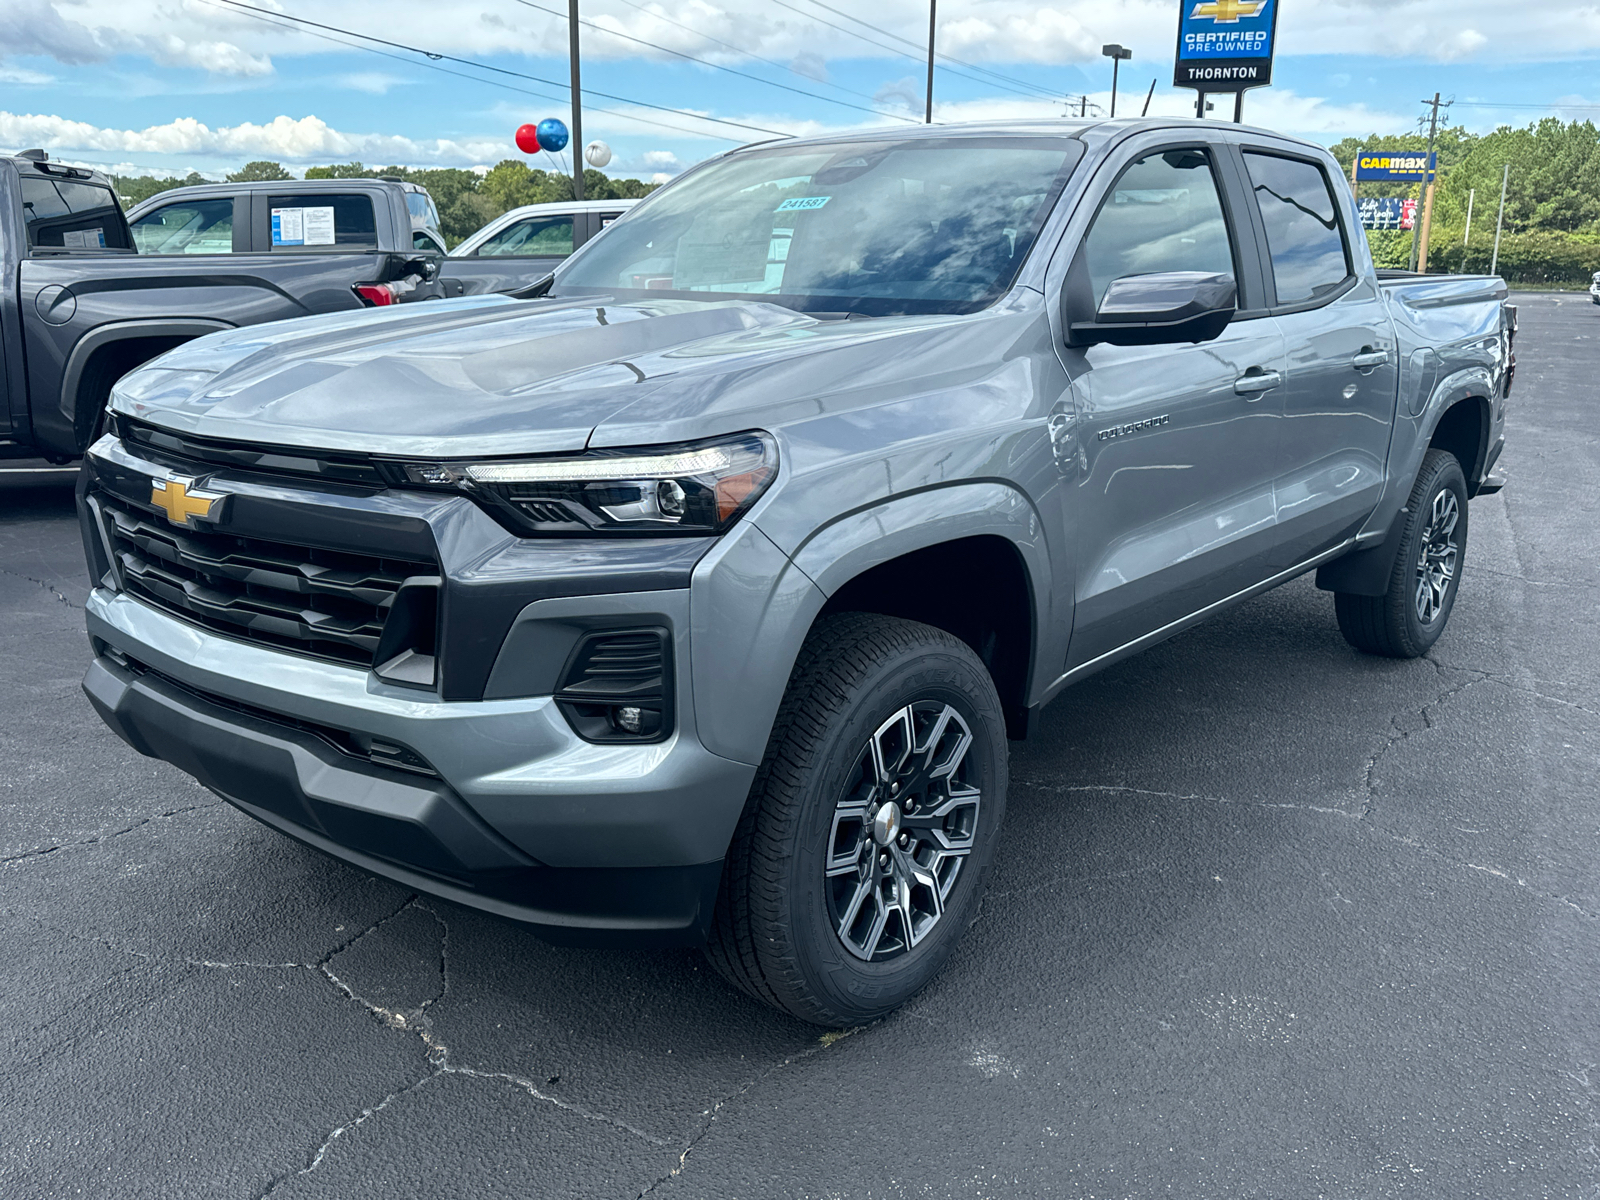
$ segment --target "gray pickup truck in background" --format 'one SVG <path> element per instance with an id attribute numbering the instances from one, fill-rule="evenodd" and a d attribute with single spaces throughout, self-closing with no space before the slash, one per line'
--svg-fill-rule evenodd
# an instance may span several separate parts
<path id="1" fill-rule="evenodd" d="M 893 1009 L 930 980 L 976 916 L 1007 799 L 1007 739 L 1027 737 L 1041 707 L 1074 682 L 1264 590 L 1314 570 L 1351 645 L 1378 656 L 1421 656 L 1445 630 L 1464 569 L 1470 499 L 1497 489 L 1516 320 L 1496 277 L 1378 277 L 1339 167 L 1323 148 L 1247 127 L 1195 121 L 1116 120 L 932 127 L 751 146 L 686 172 L 564 263 L 538 297 L 487 296 L 214 335 L 180 348 L 117 384 L 110 431 L 89 450 L 78 496 L 91 577 L 89 700 L 131 747 L 178 765 L 257 820 L 406 886 L 524 921 L 555 941 L 701 945 L 723 975 L 755 997 L 818 1024 L 849 1025 Z"/>
<path id="2" fill-rule="evenodd" d="M 419 187 L 382 180 L 296 181 L 187 188 L 160 194 L 132 211 L 132 231 L 105 176 L 51 162 L 39 151 L 0 159 L 0 459 L 40 456 L 62 463 L 78 456 L 98 431 L 111 384 L 130 369 L 186 341 L 214 331 L 288 318 L 444 296 L 437 276 L 442 246 L 417 243 L 411 207 Z"/>

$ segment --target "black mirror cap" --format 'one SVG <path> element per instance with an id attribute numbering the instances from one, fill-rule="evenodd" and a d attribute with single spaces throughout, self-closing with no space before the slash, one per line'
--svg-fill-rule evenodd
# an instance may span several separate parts
<path id="1" fill-rule="evenodd" d="M 1110 283 L 1092 321 L 1073 321 L 1069 326 L 1069 339 L 1072 345 L 1085 347 L 1099 343 L 1119 345 L 1149 345 L 1209 341 L 1220 335 L 1237 312 L 1237 285 L 1232 274 L 1178 271 L 1120 277 Z"/>

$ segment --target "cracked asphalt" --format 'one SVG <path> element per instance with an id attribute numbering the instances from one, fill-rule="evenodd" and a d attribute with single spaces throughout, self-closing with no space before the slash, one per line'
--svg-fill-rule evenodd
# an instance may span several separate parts
<path id="1" fill-rule="evenodd" d="M 847 1034 L 825 1036 L 733 994 L 694 953 L 588 953 L 547 947 L 514 925 L 422 898 L 336 863 L 242 816 L 166 765 L 138 757 L 101 726 L 77 688 L 88 658 L 80 609 L 87 587 L 66 485 L 0 475 L 0 930 L 0 1195 L 7 1197 L 745 1197 L 1600 1197 L 1600 814 L 1600 649 L 1594 600 L 1600 548 L 1600 314 L 1584 296 L 1524 295 L 1504 493 L 1474 502 L 1464 581 L 1449 631 L 1425 661 L 1400 663 L 1357 656 L 1338 636 L 1329 599 L 1304 578 L 1080 685 L 1048 710 L 1038 739 L 1013 750 L 1013 791 L 992 891 L 949 970 L 900 1014 Z"/>

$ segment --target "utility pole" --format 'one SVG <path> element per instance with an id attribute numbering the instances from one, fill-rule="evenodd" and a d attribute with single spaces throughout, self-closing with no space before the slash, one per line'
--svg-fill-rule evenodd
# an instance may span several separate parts
<path id="1" fill-rule="evenodd" d="M 928 45 L 927 87 L 926 94 L 925 123 L 931 124 L 934 86 L 936 13 L 937 0 L 930 0 L 930 11 Z"/>
<path id="2" fill-rule="evenodd" d="M 1475 189 L 1469 189 L 1469 202 L 1466 215 L 1466 220 L 1463 244 L 1466 248 L 1470 243 L 1470 232 L 1475 194 Z"/>
<path id="3" fill-rule="evenodd" d="M 583 186 L 584 160 L 581 115 L 582 108 L 580 74 L 580 33 L 579 0 L 569 0 L 570 89 L 571 93 L 571 145 L 574 173 L 574 199 L 581 201 L 584 195 Z"/>
<path id="4" fill-rule="evenodd" d="M 1431 213 L 1437 169 L 1430 169 L 1433 159 L 1441 94 L 1436 92 L 1431 102 L 1432 113 L 1431 117 L 1427 152 L 1424 161 L 1425 186 L 1422 219 L 1420 223 L 1414 222 L 1411 256 L 1411 270 L 1426 273 L 1427 239 L 1431 222 Z"/>
<path id="5" fill-rule="evenodd" d="M 1102 55 L 1111 58 L 1113 62 L 1113 80 L 1110 109 L 1110 117 L 1114 119 L 1116 115 L 1116 106 L 1118 82 L 1118 72 L 1121 61 L 1131 59 L 1133 51 L 1118 44 L 1107 44 L 1102 46 Z"/>
<path id="6" fill-rule="evenodd" d="M 1086 118 L 1087 98 L 1086 92 L 1080 99 L 1080 119 Z"/>
<path id="7" fill-rule="evenodd" d="M 1504 164 L 1502 187 L 1496 225 L 1496 229 L 1490 275 L 1497 274 L 1498 253 L 1501 237 L 1501 233 L 1509 173 L 1509 163 Z"/>

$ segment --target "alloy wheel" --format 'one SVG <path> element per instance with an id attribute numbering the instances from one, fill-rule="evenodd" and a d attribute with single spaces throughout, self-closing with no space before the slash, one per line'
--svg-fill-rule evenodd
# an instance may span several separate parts
<path id="1" fill-rule="evenodd" d="M 895 958 L 915 948 L 937 925 L 974 844 L 982 793 L 967 777 L 967 764 L 974 737 L 967 722 L 950 704 L 918 701 L 897 711 L 866 740 L 833 815 L 825 867 L 829 914 L 841 942 L 857 958 L 875 963 Z"/>
<path id="2" fill-rule="evenodd" d="M 1436 620 L 1444 608 L 1457 573 L 1458 555 L 1456 532 L 1460 517 L 1459 504 L 1454 490 L 1445 487 L 1435 495 L 1423 534 L 1416 574 L 1415 605 L 1418 619 L 1425 626 Z"/>

